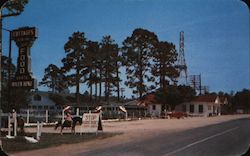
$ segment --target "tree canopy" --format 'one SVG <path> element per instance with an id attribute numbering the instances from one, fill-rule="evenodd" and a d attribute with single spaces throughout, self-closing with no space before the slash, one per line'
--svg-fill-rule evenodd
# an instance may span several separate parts
<path id="1" fill-rule="evenodd" d="M 154 79 L 150 74 L 150 70 L 152 62 L 152 58 L 150 57 L 151 55 L 155 49 L 155 45 L 157 44 L 158 40 L 157 36 L 154 33 L 144 29 L 139 28 L 134 30 L 131 36 L 126 38 L 123 43 L 123 47 L 122 48 L 124 61 L 123 61 L 126 68 L 126 70 L 127 80 L 125 84 L 130 88 L 134 89 L 132 93 L 139 94 L 139 98 L 143 98 L 142 97 L 149 89 L 152 89 L 148 86 L 146 82 L 150 82 L 154 81 Z"/>
<path id="2" fill-rule="evenodd" d="M 10 0 L 12 1 L 8 1 L 5 5 L 5 7 L 8 11 L 8 15 L 14 14 L 18 14 L 22 12 L 23 12 L 25 6 L 28 2 L 28 0 Z"/>
<path id="3" fill-rule="evenodd" d="M 69 86 L 76 86 L 76 96 L 78 106 L 80 102 L 79 100 L 80 88 L 80 83 L 84 81 L 82 80 L 83 76 L 82 72 L 85 68 L 84 63 L 83 61 L 85 57 L 85 53 L 87 46 L 87 39 L 85 38 L 85 34 L 82 32 L 74 32 L 69 38 L 65 45 L 64 44 L 64 48 L 66 55 L 66 57 L 62 59 L 63 66 L 62 69 L 63 72 L 68 73 L 66 76 L 67 81 Z"/>
<path id="4" fill-rule="evenodd" d="M 160 88 L 166 89 L 166 88 L 170 81 L 174 82 L 175 79 L 179 76 L 179 72 L 175 65 L 176 65 L 177 58 L 178 54 L 173 43 L 170 43 L 161 41 L 156 44 L 156 49 L 152 54 L 153 59 L 154 63 L 152 67 L 152 72 L 153 76 L 158 77 L 159 77 L 159 81 L 155 81 L 156 85 L 160 84 Z"/>
<path id="5" fill-rule="evenodd" d="M 244 89 L 241 91 L 236 93 L 234 97 L 234 100 L 233 105 L 234 103 L 235 108 L 242 109 L 246 110 L 246 111 L 250 112 L 250 90 Z"/>
<path id="6" fill-rule="evenodd" d="M 145 29 L 137 28 L 132 33 L 132 35 L 127 37 L 123 42 L 120 48 L 110 35 L 103 36 L 102 40 L 99 42 L 87 40 L 83 32 L 74 32 L 69 38 L 64 47 L 66 55 L 66 57 L 62 59 L 63 66 L 60 70 L 66 74 L 66 80 L 69 86 L 76 86 L 76 96 L 79 96 L 80 92 L 80 85 L 84 84 L 88 85 L 90 101 L 92 100 L 94 93 L 95 97 L 95 103 L 97 100 L 98 89 L 99 91 L 99 101 L 101 98 L 103 92 L 104 94 L 104 100 L 109 104 L 109 97 L 117 93 L 117 99 L 119 102 L 120 94 L 120 82 L 122 82 L 120 75 L 120 67 L 124 68 L 126 77 L 123 81 L 129 88 L 133 89 L 133 94 L 137 94 L 141 99 L 143 95 L 145 95 L 157 89 L 161 89 L 166 90 L 170 83 L 174 81 L 179 76 L 179 72 L 176 66 L 177 56 L 177 52 L 173 43 L 165 41 L 159 41 L 157 36 L 155 33 Z M 51 74 L 60 73 L 56 67 Z M 45 75 L 47 75 L 46 70 L 45 71 Z"/>
<path id="7" fill-rule="evenodd" d="M 160 103 L 164 105 L 162 106 L 166 105 L 172 110 L 174 110 L 175 106 L 184 102 L 187 102 L 192 100 L 195 96 L 196 95 L 195 90 L 188 86 L 184 86 L 182 85 L 178 86 L 170 85 L 165 88 L 167 89 L 160 88 L 160 89 L 156 91 L 156 100 Z"/>
<path id="8" fill-rule="evenodd" d="M 42 80 L 39 84 L 39 85 L 43 85 L 49 87 L 47 88 L 51 88 L 53 93 L 57 92 L 59 93 L 65 89 L 69 88 L 68 87 L 67 83 L 66 78 L 61 69 L 55 65 L 54 64 L 50 64 L 45 70 L 44 72 L 45 74 Z"/>

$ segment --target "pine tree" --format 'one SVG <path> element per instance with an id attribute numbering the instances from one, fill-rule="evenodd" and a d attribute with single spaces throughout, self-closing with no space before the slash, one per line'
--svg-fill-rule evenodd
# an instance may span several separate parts
<path id="1" fill-rule="evenodd" d="M 88 41 L 86 50 L 84 60 L 83 58 L 84 71 L 83 69 L 82 73 L 84 77 L 84 83 L 85 81 L 90 89 L 89 94 L 90 92 L 90 100 L 92 100 L 93 92 L 92 86 L 95 85 L 95 98 L 97 95 L 97 87 L 98 79 L 97 62 L 97 56 L 99 52 L 99 46 L 98 42 Z"/>
<path id="2" fill-rule="evenodd" d="M 67 54 L 65 58 L 62 59 L 63 66 L 62 69 L 63 72 L 68 73 L 68 75 L 66 75 L 68 84 L 70 86 L 76 86 L 76 100 L 78 107 L 80 104 L 80 98 L 79 100 L 80 92 L 80 83 L 84 81 L 82 80 L 83 76 L 82 71 L 84 70 L 84 66 L 83 61 L 85 56 L 85 52 L 87 47 L 87 41 L 83 32 L 74 32 L 67 42 L 64 47 L 66 54 Z"/>
<path id="3" fill-rule="evenodd" d="M 150 88 L 146 83 L 146 82 L 150 82 L 155 80 L 154 79 L 150 74 L 150 70 L 152 61 L 149 61 L 153 59 L 152 58 L 150 54 L 155 50 L 155 45 L 158 41 L 157 37 L 154 33 L 147 30 L 138 28 L 134 30 L 132 35 L 124 40 L 123 45 L 122 51 L 123 51 L 124 64 L 126 67 L 127 81 L 124 83 L 131 88 L 134 88 L 133 93 L 139 94 L 139 98 L 141 99 L 142 97 Z"/>
<path id="4" fill-rule="evenodd" d="M 117 59 L 119 50 L 118 46 L 111 37 L 112 36 L 104 36 L 101 42 L 100 52 L 102 53 L 101 56 L 103 56 L 102 62 L 103 60 L 103 76 L 105 91 L 104 90 L 105 96 L 105 102 L 106 100 L 109 104 L 109 98 L 111 94 L 113 87 L 117 84 L 117 80 L 118 81 L 116 72 L 117 72 L 116 68 L 117 64 Z"/>
<path id="5" fill-rule="evenodd" d="M 154 64 L 151 71 L 153 76 L 154 76 L 160 80 L 156 82 L 157 87 L 159 84 L 161 89 L 165 90 L 167 86 L 171 80 L 173 82 L 175 78 L 176 78 L 179 76 L 179 72 L 177 68 L 176 69 L 175 64 L 177 60 L 177 52 L 173 43 L 163 42 L 158 42 L 156 45 L 156 49 L 152 54 Z"/>
<path id="6" fill-rule="evenodd" d="M 43 85 L 48 87 L 51 88 L 53 93 L 58 92 L 60 92 L 59 93 L 65 89 L 67 89 L 67 82 L 65 82 L 66 78 L 62 71 L 61 72 L 60 68 L 53 64 L 50 64 L 45 70 L 44 72 L 45 74 L 42 80 L 39 84 L 39 85 Z"/>

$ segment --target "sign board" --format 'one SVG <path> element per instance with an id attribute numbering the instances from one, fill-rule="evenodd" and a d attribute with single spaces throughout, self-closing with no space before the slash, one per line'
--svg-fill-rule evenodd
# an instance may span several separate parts
<path id="1" fill-rule="evenodd" d="M 37 38 L 37 29 L 34 27 L 23 27 L 21 28 L 20 28 L 16 30 L 11 31 L 11 38 L 17 40 L 15 39 L 20 39 L 19 42 L 20 41 L 24 41 L 22 40 L 21 39 L 27 38 Z"/>
<path id="2" fill-rule="evenodd" d="M 81 126 L 82 131 L 80 132 L 87 133 L 97 133 L 99 129 L 100 130 L 102 131 L 103 130 L 102 123 L 100 115 L 100 113 L 85 113 L 83 114 L 82 123 L 82 128 Z"/>
<path id="3" fill-rule="evenodd" d="M 16 72 L 14 80 L 12 80 L 11 85 L 13 87 L 20 87 L 25 88 L 32 89 L 36 88 L 36 80 L 32 77 L 31 64 L 31 56 L 30 50 L 33 43 L 37 37 L 37 29 L 34 27 L 23 27 L 16 30 L 11 31 L 11 39 L 15 41 L 19 49 L 19 53 L 17 61 L 17 72 Z"/>

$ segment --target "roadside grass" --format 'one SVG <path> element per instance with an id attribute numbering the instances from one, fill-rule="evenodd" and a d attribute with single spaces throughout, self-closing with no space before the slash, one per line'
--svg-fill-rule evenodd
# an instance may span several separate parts
<path id="1" fill-rule="evenodd" d="M 19 136 L 13 139 L 3 138 L 2 139 L 2 143 L 4 151 L 11 154 L 12 153 L 16 153 L 16 152 L 32 150 L 45 148 L 58 146 L 64 144 L 72 144 L 76 143 L 85 142 L 97 139 L 103 139 L 117 135 L 120 135 L 117 133 L 105 133 L 101 132 L 103 133 L 93 134 L 85 134 L 81 135 L 77 134 L 65 133 L 62 135 L 55 133 L 42 133 L 40 140 L 38 143 L 31 143 L 26 140 L 25 140 L 23 136 Z M 37 134 L 33 133 L 30 133 L 25 136 L 34 136 Z"/>

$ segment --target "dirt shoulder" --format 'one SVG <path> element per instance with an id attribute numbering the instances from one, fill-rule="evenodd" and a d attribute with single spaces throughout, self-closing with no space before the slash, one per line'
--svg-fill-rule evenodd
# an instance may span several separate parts
<path id="1" fill-rule="evenodd" d="M 215 124 L 225 122 L 232 120 L 243 118 L 249 118 L 250 114 L 246 115 L 230 115 L 214 117 L 209 118 L 203 117 L 197 117 L 182 119 L 152 119 L 131 121 L 117 122 L 107 122 L 103 123 L 104 132 L 111 133 L 120 133 L 122 134 L 113 137 L 99 140 L 95 140 L 91 141 L 68 145 L 61 145 L 57 147 L 53 147 L 49 148 L 17 153 L 13 154 L 16 156 L 25 156 L 34 155 L 38 156 L 53 155 L 67 156 L 71 155 L 75 155 L 80 152 L 89 151 L 100 148 L 104 148 L 130 142 L 148 138 L 153 137 L 162 133 L 171 133 L 201 127 Z M 52 128 L 48 128 L 43 130 L 52 132 Z M 80 127 L 77 127 L 76 131 L 80 131 Z"/>

